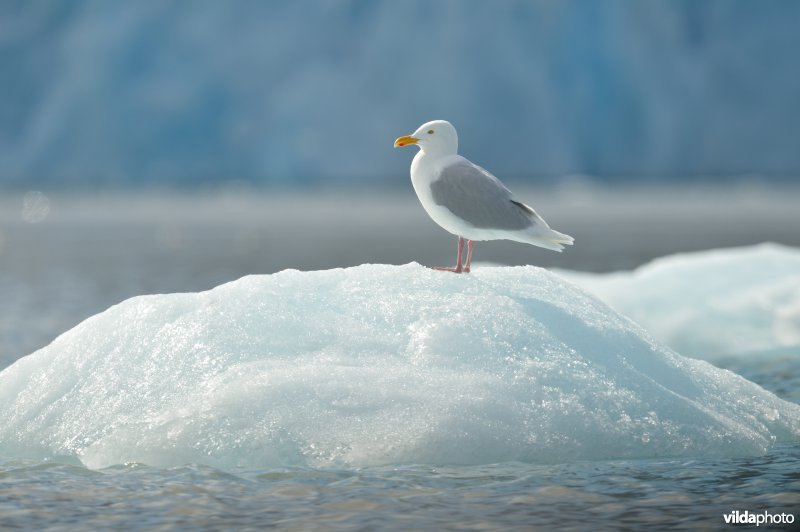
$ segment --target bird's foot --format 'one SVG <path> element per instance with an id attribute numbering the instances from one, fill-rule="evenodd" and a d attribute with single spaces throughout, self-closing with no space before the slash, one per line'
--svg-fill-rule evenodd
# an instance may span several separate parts
<path id="1" fill-rule="evenodd" d="M 442 271 L 446 271 L 454 273 L 469 273 L 469 269 L 464 269 L 460 266 L 456 267 L 432 267 L 433 270 Z"/>

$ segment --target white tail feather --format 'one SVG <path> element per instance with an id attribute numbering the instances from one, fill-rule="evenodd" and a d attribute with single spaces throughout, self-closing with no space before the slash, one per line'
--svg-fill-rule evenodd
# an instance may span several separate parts
<path id="1" fill-rule="evenodd" d="M 519 239 L 519 241 L 555 251 L 560 252 L 564 249 L 564 245 L 572 245 L 574 241 L 573 237 L 553 230 L 548 228 L 550 230 L 543 234 L 526 235 L 524 238 Z"/>

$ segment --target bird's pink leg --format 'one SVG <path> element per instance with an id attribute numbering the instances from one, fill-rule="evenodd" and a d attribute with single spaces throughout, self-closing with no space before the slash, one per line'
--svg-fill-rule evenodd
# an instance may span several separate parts
<path id="1" fill-rule="evenodd" d="M 464 239 L 459 236 L 458 241 L 457 264 L 455 268 L 443 267 L 433 267 L 434 270 L 447 271 L 456 273 L 460 273 L 463 271 L 462 264 L 462 259 L 464 243 Z"/>
<path id="2" fill-rule="evenodd" d="M 469 273 L 470 269 L 473 251 L 474 242 L 472 240 L 468 240 L 467 247 L 467 252 L 466 263 L 464 269 L 463 268 L 464 273 Z"/>

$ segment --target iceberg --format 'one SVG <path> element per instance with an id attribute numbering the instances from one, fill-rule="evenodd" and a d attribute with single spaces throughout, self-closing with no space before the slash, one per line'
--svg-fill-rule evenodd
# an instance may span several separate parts
<path id="1" fill-rule="evenodd" d="M 513 461 L 553 463 L 580 460 L 705 456 L 743 456 L 765 453 L 772 445 L 800 440 L 800 405 L 789 403 L 732 372 L 682 356 L 651 339 L 645 331 L 584 290 L 554 274 L 536 267 L 482 268 L 463 276 L 435 272 L 414 263 L 401 266 L 374 265 L 315 272 L 287 270 L 271 275 L 249 276 L 204 292 L 134 297 L 90 318 L 0 373 L 0 455 L 36 459 L 76 459 L 92 469 L 133 462 L 165 467 L 194 463 L 225 469 L 271 467 L 351 468 L 392 464 L 483 464 Z"/>
<path id="2" fill-rule="evenodd" d="M 800 250 L 771 243 L 761 245 L 673 255 L 657 259 L 631 272 L 600 274 L 560 271 L 561 275 L 585 288 L 648 330 L 654 337 L 684 355 L 716 361 L 728 358 L 749 357 L 800 357 Z"/>

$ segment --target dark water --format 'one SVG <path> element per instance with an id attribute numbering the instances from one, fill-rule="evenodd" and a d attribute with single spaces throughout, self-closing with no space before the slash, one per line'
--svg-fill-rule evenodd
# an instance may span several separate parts
<path id="1" fill-rule="evenodd" d="M 62 462 L 23 462 L 0 456 L 0 529 L 254 529 L 272 526 L 289 529 L 493 529 L 747 529 L 746 525 L 726 525 L 722 515 L 735 510 L 800 515 L 800 444 L 776 447 L 763 456 L 740 459 L 719 459 L 580 462 L 551 465 L 511 463 L 464 467 L 407 464 L 348 471 L 322 471 L 307 469 L 221 471 L 197 465 L 165 470 L 132 463 L 94 472 L 67 458 Z M 8 195 L 0 201 L 0 369 L 48 342 L 83 319 L 135 294 L 204 290 L 247 274 L 273 272 L 284 268 L 311 269 L 347 266 L 367 262 L 446 264 L 452 260 L 454 240 L 428 220 L 411 193 L 375 196 L 347 194 L 275 196 L 240 193 L 210 196 L 135 196 L 50 197 Z M 476 246 L 476 260 L 598 271 L 631 268 L 657 256 L 680 251 L 773 241 L 800 246 L 798 193 L 744 189 L 612 193 L 579 188 L 524 195 L 555 227 L 576 237 L 576 247 L 561 255 L 503 241 Z M 800 356 L 764 362 L 736 359 L 719 362 L 788 400 L 800 403 Z"/>
<path id="2" fill-rule="evenodd" d="M 0 462 L 0 528 L 38 529 L 49 527 L 121 529 L 184 528 L 259 528 L 271 526 L 294 529 L 532 529 L 569 529 L 578 530 L 631 528 L 724 529 L 723 515 L 734 510 L 776 513 L 788 512 L 800 519 L 800 447 L 780 447 L 761 457 L 732 460 L 659 460 L 592 462 L 551 465 L 508 463 L 466 467 L 444 467 L 409 465 L 348 471 L 319 471 L 303 469 L 226 472 L 200 466 L 161 470 L 133 464 L 94 472 L 79 466 L 50 463 Z"/>

